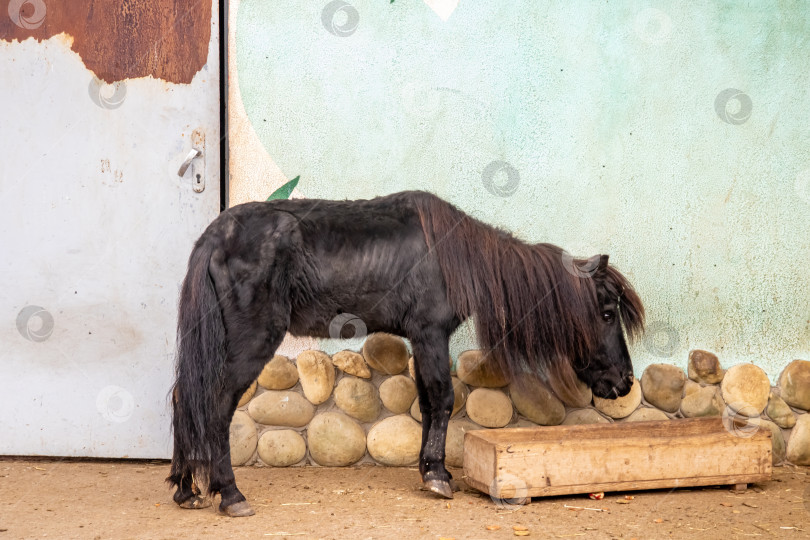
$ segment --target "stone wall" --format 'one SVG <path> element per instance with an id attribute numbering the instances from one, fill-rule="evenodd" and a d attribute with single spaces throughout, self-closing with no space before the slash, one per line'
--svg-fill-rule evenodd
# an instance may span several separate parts
<path id="1" fill-rule="evenodd" d="M 700 350 L 690 351 L 686 371 L 669 364 L 648 365 L 627 396 L 612 401 L 594 397 L 584 384 L 571 403 L 562 403 L 542 380 L 531 378 L 519 387 L 512 385 L 485 360 L 479 350 L 464 351 L 451 366 L 455 400 L 447 438 L 447 465 L 462 466 L 464 432 L 477 429 L 547 425 L 643 421 L 690 417 L 722 416 L 727 429 L 739 437 L 751 436 L 757 429 L 769 429 L 773 435 L 773 463 L 810 464 L 810 361 L 794 360 L 783 371 L 774 387 L 763 370 L 754 364 L 739 364 L 724 370 L 715 354 Z M 346 466 L 361 462 L 405 467 L 417 463 L 421 437 L 421 418 L 413 376 L 413 361 L 403 340 L 387 334 L 374 334 L 366 340 L 362 352 L 342 351 L 331 356 L 316 350 L 303 351 L 294 361 L 282 356 L 275 356 L 240 401 L 231 425 L 231 456 L 233 465 L 284 466 L 305 465 Z"/>

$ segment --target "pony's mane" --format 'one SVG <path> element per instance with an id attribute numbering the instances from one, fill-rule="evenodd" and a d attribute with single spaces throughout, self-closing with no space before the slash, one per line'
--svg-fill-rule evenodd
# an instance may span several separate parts
<path id="1" fill-rule="evenodd" d="M 447 288 L 449 302 L 460 319 L 474 316 L 478 343 L 492 362 L 514 381 L 521 381 L 523 374 L 541 374 L 564 401 L 576 401 L 578 381 L 572 365 L 575 359 L 589 360 L 602 339 L 596 322 L 600 315 L 597 284 L 588 267 L 594 268 L 591 260 L 570 258 L 562 248 L 547 243 L 527 244 L 509 233 L 476 220 L 436 196 L 421 192 L 413 195 L 429 249 L 436 254 Z M 637 339 L 643 331 L 644 309 L 639 297 L 631 285 L 619 271 L 608 265 L 600 277 L 609 294 L 620 299 L 620 317 L 629 340 Z"/>

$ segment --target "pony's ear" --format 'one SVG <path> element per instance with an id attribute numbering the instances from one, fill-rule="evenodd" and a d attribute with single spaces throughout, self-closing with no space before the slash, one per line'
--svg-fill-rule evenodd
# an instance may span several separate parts
<path id="1" fill-rule="evenodd" d="M 604 279 L 606 275 L 606 271 L 608 266 L 608 260 L 609 256 L 605 254 L 599 254 L 592 256 L 589 260 L 589 266 L 594 269 L 592 272 L 592 276 L 596 279 L 600 281 Z"/>

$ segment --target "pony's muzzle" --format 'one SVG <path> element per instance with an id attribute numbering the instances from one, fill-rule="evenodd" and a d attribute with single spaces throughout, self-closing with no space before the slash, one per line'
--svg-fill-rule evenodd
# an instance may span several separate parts
<path id="1" fill-rule="evenodd" d="M 630 391 L 632 387 L 634 380 L 634 376 L 631 374 L 624 378 L 617 384 L 613 388 L 615 395 L 614 399 L 620 397 L 627 395 Z"/>

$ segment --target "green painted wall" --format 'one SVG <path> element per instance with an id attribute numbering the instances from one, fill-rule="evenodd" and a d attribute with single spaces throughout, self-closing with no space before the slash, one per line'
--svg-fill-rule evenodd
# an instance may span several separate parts
<path id="1" fill-rule="evenodd" d="M 333 2 L 240 0 L 236 29 L 238 81 L 246 113 L 265 149 L 288 178 L 301 175 L 300 193 L 311 198 L 364 198 L 405 189 L 428 189 L 450 200 L 478 218 L 509 228 L 526 240 L 554 242 L 579 255 L 609 252 L 612 262 L 629 275 L 647 304 L 650 326 L 646 341 L 633 348 L 637 376 L 647 364 L 662 361 L 684 366 L 691 347 L 717 351 L 725 366 L 752 360 L 774 378 L 792 358 L 810 358 L 810 6 L 805 2 L 460 2 L 445 23 L 423 0 Z M 454 353 L 474 344 L 467 330 L 454 339 Z"/>

